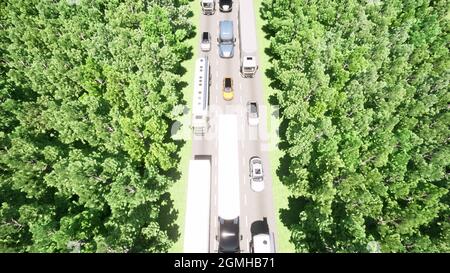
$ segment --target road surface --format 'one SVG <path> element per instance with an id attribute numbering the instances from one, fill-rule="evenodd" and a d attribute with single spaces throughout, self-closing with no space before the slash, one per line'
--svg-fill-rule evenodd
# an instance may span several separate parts
<path id="1" fill-rule="evenodd" d="M 254 78 L 242 78 L 239 72 L 240 60 L 238 25 L 238 13 L 239 1 L 234 0 L 232 12 L 228 13 L 220 13 L 217 2 L 215 15 L 202 15 L 198 32 L 208 31 L 211 35 L 211 51 L 205 53 L 200 50 L 200 41 L 196 42 L 199 56 L 208 56 L 210 63 L 211 74 L 210 101 L 210 127 L 207 134 L 203 137 L 193 136 L 192 157 L 204 155 L 211 155 L 212 165 L 211 201 L 210 252 L 217 252 L 218 244 L 215 238 L 218 234 L 217 205 L 217 179 L 218 168 L 217 161 L 218 143 L 216 121 L 217 116 L 222 113 L 238 115 L 239 153 L 239 163 L 240 185 L 240 232 L 243 236 L 240 247 L 242 252 L 249 253 L 249 244 L 251 240 L 251 225 L 257 221 L 262 221 L 266 217 L 270 232 L 275 234 L 275 250 L 277 250 L 277 239 L 275 225 L 271 171 L 268 150 L 269 145 L 266 109 L 269 109 L 263 99 L 263 90 L 261 74 L 259 69 Z M 234 57 L 230 59 L 219 58 L 217 40 L 220 20 L 232 20 L 236 39 Z M 260 156 L 263 162 L 265 187 L 262 192 L 257 193 L 251 190 L 249 178 L 249 159 L 253 156 Z M 246 103 L 251 100 L 258 102 L 260 119 L 258 127 L 250 127 L 247 122 Z M 225 101 L 222 96 L 222 83 L 225 76 L 231 76 L 234 81 L 234 98 L 230 101 Z"/>

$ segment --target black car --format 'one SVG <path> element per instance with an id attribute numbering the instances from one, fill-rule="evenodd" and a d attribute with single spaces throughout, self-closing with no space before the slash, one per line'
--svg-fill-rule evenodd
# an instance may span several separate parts
<path id="1" fill-rule="evenodd" d="M 223 12 L 231 12 L 232 10 L 232 5 L 233 1 L 231 0 L 219 0 L 219 10 Z"/>

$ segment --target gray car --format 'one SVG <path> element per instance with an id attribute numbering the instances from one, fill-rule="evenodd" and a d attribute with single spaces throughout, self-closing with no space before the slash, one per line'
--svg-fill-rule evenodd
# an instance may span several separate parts
<path id="1" fill-rule="evenodd" d="M 219 34 L 218 38 L 219 52 L 219 56 L 222 58 L 232 58 L 234 55 L 234 49 L 236 38 L 234 37 L 233 26 L 233 22 L 229 20 L 219 21 Z"/>

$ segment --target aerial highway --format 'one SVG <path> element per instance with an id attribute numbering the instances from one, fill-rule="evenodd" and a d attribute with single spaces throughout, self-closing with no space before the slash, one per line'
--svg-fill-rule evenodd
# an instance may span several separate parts
<path id="1" fill-rule="evenodd" d="M 271 172 L 268 150 L 269 144 L 267 122 L 267 114 L 268 104 L 264 101 L 261 71 L 255 67 L 253 74 L 245 75 L 241 66 L 245 56 L 241 55 L 241 35 L 247 35 L 245 49 L 257 55 L 247 59 L 251 64 L 258 60 L 258 51 L 256 51 L 256 31 L 255 27 L 256 19 L 253 10 L 252 0 L 240 0 L 249 2 L 242 5 L 244 14 L 239 15 L 240 2 L 236 0 L 232 2 L 231 11 L 223 12 L 219 10 L 219 1 L 216 1 L 213 13 L 208 11 L 201 15 L 198 32 L 209 32 L 211 44 L 210 50 L 202 50 L 198 41 L 198 57 L 203 59 L 209 64 L 209 75 L 196 76 L 193 103 L 193 107 L 203 114 L 206 106 L 208 112 L 207 129 L 203 132 L 197 128 L 192 131 L 193 141 L 191 160 L 207 157 L 211 162 L 210 223 L 210 245 L 209 252 L 219 252 L 220 229 L 219 214 L 219 200 L 223 193 L 219 191 L 220 173 L 235 172 L 224 168 L 238 168 L 237 175 L 239 190 L 239 224 L 239 252 L 246 253 L 251 251 L 252 237 L 262 232 L 270 234 L 273 247 L 272 251 L 276 251 L 277 238 L 276 233 Z M 225 164 L 223 159 L 220 163 L 218 158 L 225 158 L 219 152 L 220 142 L 226 142 L 219 133 L 219 120 L 223 115 L 236 117 L 237 145 L 237 155 L 225 157 L 231 160 L 235 160 L 237 164 Z M 233 21 L 233 33 L 235 41 L 233 57 L 220 57 L 218 44 L 219 32 L 219 21 Z M 262 191 L 257 192 L 252 189 L 250 184 L 249 169 L 250 159 L 255 156 L 261 158 L 264 175 L 264 187 Z M 250 100 L 258 104 L 259 119 L 258 124 L 249 125 L 247 114 L 247 104 Z M 222 90 L 225 77 L 231 78 L 234 94 L 231 99 L 225 100 Z M 208 105 L 201 108 L 202 102 L 202 90 L 207 90 L 208 85 L 203 86 L 205 77 L 209 79 Z M 193 114 L 193 124 L 201 120 L 201 116 Z M 239 17 L 246 18 L 243 26 L 239 26 Z M 228 149 L 220 149 L 223 154 Z M 237 202 L 232 197 L 229 202 Z M 230 204 L 231 208 L 237 204 Z"/>

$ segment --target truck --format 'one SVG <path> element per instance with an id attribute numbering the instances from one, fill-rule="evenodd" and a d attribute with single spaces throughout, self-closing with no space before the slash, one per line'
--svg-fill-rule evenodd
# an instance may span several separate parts
<path id="1" fill-rule="evenodd" d="M 218 243 L 218 253 L 236 253 L 240 252 L 240 240 L 242 240 L 242 236 L 239 229 L 240 203 L 239 179 L 238 136 L 238 132 L 237 115 L 233 114 L 224 114 L 218 116 L 218 202 L 218 235 L 215 236 Z"/>
<path id="2" fill-rule="evenodd" d="M 213 0 L 200 0 L 200 4 L 202 9 L 202 13 L 205 15 L 213 15 L 215 12 L 215 1 Z"/>
<path id="3" fill-rule="evenodd" d="M 219 10 L 223 12 L 231 12 L 232 10 L 232 5 L 233 1 L 231 0 L 219 0 Z"/>
<path id="4" fill-rule="evenodd" d="M 209 253 L 210 233 L 210 196 L 211 174 L 211 165 L 210 160 L 204 159 L 198 159 L 194 160 L 190 160 L 187 190 L 185 222 L 184 239 L 184 253 Z"/>
<path id="5" fill-rule="evenodd" d="M 240 53 L 240 72 L 241 76 L 245 78 L 252 77 L 257 73 L 258 67 L 256 58 L 257 52 L 257 45 L 256 32 L 254 10 L 253 4 L 253 0 L 239 0 L 239 6 L 238 17 Z"/>
<path id="6" fill-rule="evenodd" d="M 222 58 L 232 58 L 234 54 L 234 47 L 236 39 L 236 37 L 234 37 L 233 25 L 233 21 L 229 20 L 224 20 L 219 22 L 219 34 L 217 40 L 217 41 L 219 45 L 219 56 Z"/>
<path id="7" fill-rule="evenodd" d="M 191 126 L 195 136 L 203 136 L 207 131 L 209 127 L 209 119 L 208 115 L 210 78 L 209 62 L 207 57 L 200 57 L 196 62 L 196 67 L 194 79 L 194 90 L 192 110 L 192 119 Z"/>
<path id="8" fill-rule="evenodd" d="M 267 218 L 263 216 L 263 220 L 252 222 L 251 229 L 252 239 L 250 243 L 250 251 L 253 253 L 275 253 L 274 234 L 269 231 L 269 227 L 268 225 Z"/>

